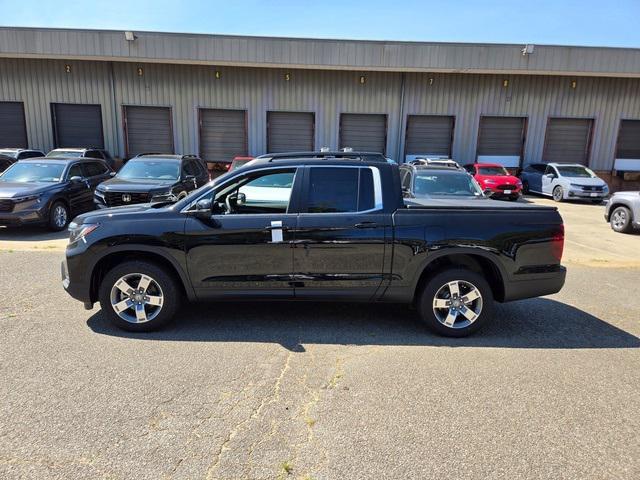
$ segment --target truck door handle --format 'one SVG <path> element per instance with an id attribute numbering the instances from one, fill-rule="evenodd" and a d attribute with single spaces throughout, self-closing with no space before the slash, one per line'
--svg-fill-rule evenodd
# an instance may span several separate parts
<path id="1" fill-rule="evenodd" d="M 288 227 L 280 226 L 266 226 L 264 229 L 264 231 L 269 231 L 278 230 L 287 231 L 289 230 Z"/>
<path id="2" fill-rule="evenodd" d="M 366 222 L 362 222 L 355 224 L 355 228 L 362 229 L 372 228 L 376 228 L 378 226 L 377 223 L 369 221 L 364 221 Z"/>

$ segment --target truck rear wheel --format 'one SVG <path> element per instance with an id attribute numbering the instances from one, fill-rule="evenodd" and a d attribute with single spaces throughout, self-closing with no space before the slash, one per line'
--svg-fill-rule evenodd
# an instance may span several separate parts
<path id="1" fill-rule="evenodd" d="M 441 335 L 452 337 L 463 337 L 471 334 L 482 328 L 493 315 L 493 297 L 491 289 L 484 277 L 479 274 L 463 268 L 450 268 L 439 273 L 429 280 L 423 289 L 418 300 L 418 308 L 421 319 L 430 329 Z"/>
<path id="2" fill-rule="evenodd" d="M 141 261 L 127 261 L 111 269 L 102 280 L 99 291 L 99 298 L 102 312 L 115 326 L 128 331 L 144 332 L 158 329 L 170 322 L 179 306 L 181 294 L 174 278 L 162 268 L 153 263 Z"/>

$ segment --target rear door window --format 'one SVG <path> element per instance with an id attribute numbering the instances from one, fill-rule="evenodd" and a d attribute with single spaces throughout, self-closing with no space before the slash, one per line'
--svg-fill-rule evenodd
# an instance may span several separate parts
<path id="1" fill-rule="evenodd" d="M 343 168 L 339 167 L 311 167 L 309 171 L 308 190 L 306 209 L 307 213 L 351 213 L 367 211 L 382 207 L 375 183 L 374 176 L 374 170 L 370 168 L 350 167 Z"/>
<path id="2" fill-rule="evenodd" d="M 102 175 L 108 172 L 106 166 L 99 162 L 88 162 L 83 165 L 84 167 L 85 173 L 87 177 L 92 177 Z"/>

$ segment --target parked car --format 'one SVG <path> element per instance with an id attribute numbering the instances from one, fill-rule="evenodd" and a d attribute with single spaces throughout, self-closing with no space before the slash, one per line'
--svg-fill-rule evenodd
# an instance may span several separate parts
<path id="1" fill-rule="evenodd" d="M 33 149 L 11 148 L 0 148 L 0 155 L 10 157 L 14 159 L 14 161 L 23 160 L 23 159 L 39 157 L 44 157 L 45 155 L 42 151 Z"/>
<path id="2" fill-rule="evenodd" d="M 93 191 L 97 184 L 110 177 L 112 171 L 103 160 L 78 158 L 34 158 L 16 162 L 0 175 L 0 225 L 44 224 L 54 231 L 63 230 L 73 216 L 93 209 Z"/>
<path id="3" fill-rule="evenodd" d="M 592 171 L 583 165 L 554 163 L 544 164 L 528 164 L 522 171 L 520 176 L 525 194 L 531 192 L 549 196 L 558 202 L 569 199 L 586 199 L 598 204 L 608 195 L 609 189 L 605 181 L 600 178 Z"/>
<path id="4" fill-rule="evenodd" d="M 499 164 L 489 163 L 475 163 L 465 165 L 464 169 L 472 175 L 483 189 L 485 191 L 491 191 L 490 196 L 494 198 L 506 198 L 510 200 L 518 200 L 522 193 L 522 183 L 520 179 L 510 174 L 505 167 Z"/>
<path id="5" fill-rule="evenodd" d="M 14 163 L 15 163 L 15 159 L 12 157 L 0 154 L 0 173 L 7 169 L 10 166 Z"/>
<path id="6" fill-rule="evenodd" d="M 146 331 L 161 327 L 174 317 L 184 294 L 189 301 L 213 299 L 253 299 L 361 301 L 415 304 L 422 320 L 439 334 L 464 337 L 482 327 L 492 316 L 494 300 L 502 302 L 556 293 L 563 287 L 566 271 L 560 264 L 564 238 L 563 222 L 556 208 L 529 204 L 510 204 L 486 200 L 463 208 L 459 203 L 442 201 L 435 205 L 404 205 L 398 167 L 385 162 L 326 157 L 318 158 L 264 158 L 220 178 L 172 205 L 141 205 L 103 210 L 78 216 L 70 227 L 70 238 L 62 268 L 63 287 L 89 309 L 98 301 L 106 318 L 122 329 Z M 248 192 L 257 186 L 263 189 L 252 199 Z M 266 194 L 269 188 L 279 189 L 278 195 Z"/>
<path id="7" fill-rule="evenodd" d="M 425 198 L 486 198 L 481 188 L 471 175 L 454 167 L 444 166 L 436 166 L 412 162 L 400 166 L 400 175 L 403 197 L 416 199 Z"/>
<path id="8" fill-rule="evenodd" d="M 233 171 L 245 165 L 254 159 L 254 157 L 248 156 L 236 156 L 229 165 L 227 169 L 227 171 Z"/>
<path id="9" fill-rule="evenodd" d="M 632 232 L 634 228 L 640 228 L 640 191 L 620 191 L 614 193 L 610 198 L 607 203 L 604 216 L 606 221 L 610 223 L 612 229 L 617 232 L 624 233 L 628 233 Z"/>
<path id="10" fill-rule="evenodd" d="M 113 171 L 116 168 L 115 161 L 108 151 L 104 149 L 91 147 L 89 148 L 57 148 L 47 153 L 46 157 L 63 157 L 67 158 L 74 157 L 78 158 L 80 157 L 101 159 L 105 161 Z"/>
<path id="11" fill-rule="evenodd" d="M 114 177 L 100 184 L 95 191 L 94 199 L 98 208 L 104 208 L 141 203 L 167 201 L 174 202 L 185 197 L 189 192 L 206 184 L 209 180 L 209 175 L 205 164 L 199 157 L 191 155 L 155 154 L 147 154 L 132 158 L 124 165 Z"/>
<path id="12" fill-rule="evenodd" d="M 460 169 L 460 165 L 455 161 L 451 159 L 441 158 L 421 158 L 419 157 L 412 160 L 408 163 L 415 165 L 424 165 L 435 166 L 450 167 Z"/>

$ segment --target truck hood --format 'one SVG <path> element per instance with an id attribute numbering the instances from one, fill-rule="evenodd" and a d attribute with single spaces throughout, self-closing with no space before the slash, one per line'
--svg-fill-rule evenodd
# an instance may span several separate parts
<path id="1" fill-rule="evenodd" d="M 34 195 L 42 193 L 58 188 L 61 185 L 57 183 L 41 182 L 0 182 L 0 198 L 7 199 L 18 197 L 23 197 L 27 195 Z"/>
<path id="2" fill-rule="evenodd" d="M 102 192 L 108 192 L 112 191 L 119 192 L 130 192 L 134 193 L 141 192 L 145 193 L 157 190 L 165 190 L 175 184 L 177 180 L 157 180 L 135 179 L 130 180 L 126 179 L 122 179 L 117 177 L 112 178 L 101 183 L 97 189 Z"/>
<path id="3" fill-rule="evenodd" d="M 80 215 L 74 219 L 74 222 L 78 224 L 85 223 L 99 223 L 105 219 L 113 220 L 114 219 L 125 218 L 132 214 L 139 214 L 144 212 L 148 212 L 152 214 L 164 210 L 164 207 L 154 207 L 153 204 L 147 203 L 145 204 L 137 204 L 129 206 L 125 206 L 115 207 L 91 211 Z"/>

